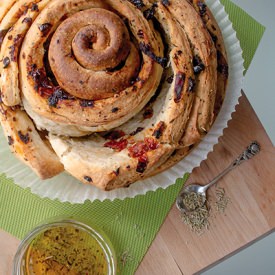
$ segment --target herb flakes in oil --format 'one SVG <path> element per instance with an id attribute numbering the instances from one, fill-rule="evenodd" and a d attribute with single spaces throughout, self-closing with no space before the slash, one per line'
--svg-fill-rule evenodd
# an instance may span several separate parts
<path id="1" fill-rule="evenodd" d="M 73 226 L 67 225 L 69 226 L 59 226 L 46 230 L 35 238 L 30 245 L 26 253 L 26 275 L 35 274 L 43 275 L 50 274 L 62 275 L 68 274 L 73 275 L 92 274 L 97 275 L 107 274 L 108 266 L 107 260 L 103 250 L 98 242 L 87 232 Z"/>

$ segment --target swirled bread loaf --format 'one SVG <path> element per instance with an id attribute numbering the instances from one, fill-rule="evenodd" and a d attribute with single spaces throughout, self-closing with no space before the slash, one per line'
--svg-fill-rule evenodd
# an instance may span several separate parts
<path id="1" fill-rule="evenodd" d="M 2 126 L 12 152 L 35 171 L 43 179 L 52 177 L 65 170 L 84 183 L 92 184 L 104 190 L 110 190 L 120 187 L 128 186 L 136 181 L 163 171 L 182 159 L 203 137 L 210 129 L 223 103 L 228 75 L 227 57 L 221 33 L 213 16 L 203 1 L 173 0 L 152 1 L 146 0 L 6 0 L 0 4 L 0 87 L 1 91 L 0 114 Z"/>

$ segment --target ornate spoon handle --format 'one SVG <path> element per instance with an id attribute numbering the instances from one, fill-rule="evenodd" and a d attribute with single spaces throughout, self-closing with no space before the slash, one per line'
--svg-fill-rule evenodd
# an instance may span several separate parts
<path id="1" fill-rule="evenodd" d="M 204 191 L 205 191 L 211 186 L 214 184 L 221 178 L 226 174 L 233 169 L 238 166 L 245 161 L 250 159 L 258 153 L 259 153 L 260 149 L 260 146 L 258 142 L 257 141 L 253 141 L 241 155 L 236 159 L 222 172 L 211 181 L 211 182 L 204 186 Z"/>
<path id="2" fill-rule="evenodd" d="M 236 166 L 240 165 L 243 161 L 250 159 L 257 154 L 260 150 L 260 146 L 258 142 L 254 141 L 247 147 L 247 148 L 232 164 L 232 166 Z"/>

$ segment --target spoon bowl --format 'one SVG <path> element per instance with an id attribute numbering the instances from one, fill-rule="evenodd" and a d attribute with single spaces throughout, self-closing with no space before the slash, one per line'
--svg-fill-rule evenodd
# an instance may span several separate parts
<path id="1" fill-rule="evenodd" d="M 177 208 L 182 212 L 188 212 L 196 210 L 194 209 L 192 210 L 188 209 L 184 203 L 184 197 L 188 194 L 192 193 L 196 193 L 201 195 L 203 199 L 203 203 L 205 203 L 206 199 L 206 194 L 205 187 L 195 183 L 190 185 L 185 186 L 180 194 L 177 198 L 176 203 Z"/>
<path id="2" fill-rule="evenodd" d="M 195 183 L 184 187 L 181 192 L 178 196 L 176 201 L 176 205 L 178 209 L 182 212 L 191 212 L 197 209 L 191 209 L 191 210 L 185 205 L 184 200 L 184 199 L 187 194 L 194 193 L 200 195 L 202 199 L 202 201 L 203 205 L 206 201 L 206 193 L 207 189 L 211 187 L 213 185 L 221 178 L 236 167 L 245 161 L 250 159 L 256 155 L 260 150 L 260 146 L 258 142 L 254 141 L 253 141 L 241 155 L 235 160 L 222 172 L 206 185 L 203 186 Z"/>

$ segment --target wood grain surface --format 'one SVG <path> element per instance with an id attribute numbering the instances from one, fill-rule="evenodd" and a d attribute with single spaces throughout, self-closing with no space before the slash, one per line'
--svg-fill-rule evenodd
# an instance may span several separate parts
<path id="1" fill-rule="evenodd" d="M 238 167 L 220 181 L 218 185 L 224 188 L 231 201 L 224 214 L 217 213 L 212 219 L 209 230 L 199 236 L 190 231 L 182 222 L 178 211 L 174 205 L 138 269 L 135 275 L 164 275 L 193 274 L 201 271 L 235 253 L 272 231 L 275 227 L 275 149 L 245 96 L 241 97 L 237 110 L 220 140 L 206 161 L 202 162 L 201 166 L 194 170 L 188 182 L 206 183 L 232 162 L 246 147 L 253 140 L 257 140 L 261 145 L 262 149 L 259 155 Z M 0 230 L 0 274 L 10 274 L 13 256 L 18 245 L 19 241 L 5 232 Z M 208 194 L 213 197 L 216 189 L 212 188 Z"/>
<path id="2" fill-rule="evenodd" d="M 217 185 L 224 188 L 231 201 L 224 214 L 218 214 L 211 220 L 210 229 L 200 236 L 192 232 L 182 222 L 178 211 L 174 205 L 153 243 L 138 269 L 135 275 L 150 274 L 194 274 L 210 267 L 269 233 L 275 229 L 275 149 L 245 96 L 242 96 L 233 117 L 223 135 L 206 161 L 202 162 L 201 166 L 195 169 L 187 183 L 195 182 L 206 183 L 231 163 L 246 147 L 251 141 L 256 140 L 261 144 L 262 149 L 259 155 L 238 167 L 220 181 Z M 211 188 L 208 194 L 214 196 L 215 188 Z"/>

